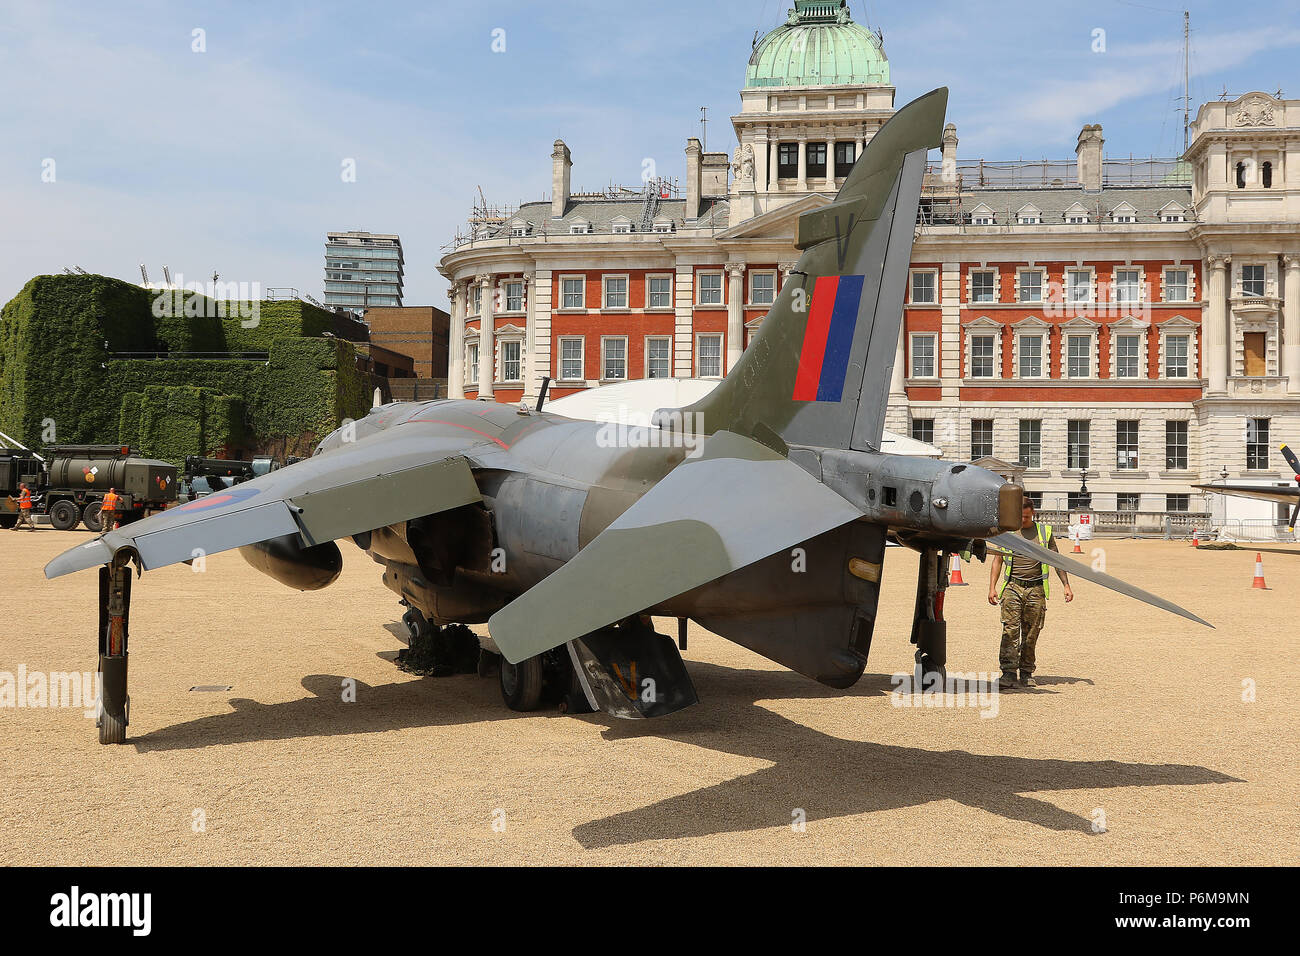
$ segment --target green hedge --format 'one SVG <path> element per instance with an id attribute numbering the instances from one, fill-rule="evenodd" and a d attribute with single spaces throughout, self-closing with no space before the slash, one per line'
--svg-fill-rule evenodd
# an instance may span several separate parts
<path id="1" fill-rule="evenodd" d="M 43 445 L 42 421 L 53 419 L 59 442 L 118 442 L 133 434 L 161 443 L 150 455 L 209 454 L 222 445 L 249 453 L 303 454 L 344 418 L 359 418 L 368 410 L 375 377 L 356 371 L 356 348 L 348 341 L 317 337 L 333 325 L 330 313 L 301 302 L 260 302 L 255 327 L 250 319 L 209 317 L 212 301 L 191 292 L 176 300 L 109 277 L 76 275 L 35 277 L 0 313 L 0 429 L 34 446 Z M 267 352 L 268 361 L 221 359 L 111 359 L 111 352 Z M 182 398 L 175 392 L 150 399 L 151 387 L 206 389 L 208 396 Z M 176 417 L 198 414 L 196 424 L 182 427 Z"/>

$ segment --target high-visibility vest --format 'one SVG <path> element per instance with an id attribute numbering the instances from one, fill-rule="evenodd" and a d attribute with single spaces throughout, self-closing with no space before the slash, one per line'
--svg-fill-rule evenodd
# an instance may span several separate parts
<path id="1" fill-rule="evenodd" d="M 1012 566 L 1012 556 L 1009 552 L 1003 555 L 1003 565 L 997 593 L 1000 598 L 1007 584 L 1011 580 Z M 1050 524 L 1035 522 L 1038 543 L 1042 548 L 1047 548 L 1052 539 L 1052 529 Z M 1041 579 L 1045 597 L 1049 595 L 1049 579 L 1050 565 L 1040 563 Z"/>
<path id="2" fill-rule="evenodd" d="M 104 496 L 101 506 L 101 510 L 105 511 L 116 512 L 119 500 L 119 496 L 110 492 Z"/>
<path id="3" fill-rule="evenodd" d="M 25 510 L 31 510 L 32 506 L 32 498 L 30 489 L 25 488 L 21 490 L 20 501 L 20 509 Z"/>

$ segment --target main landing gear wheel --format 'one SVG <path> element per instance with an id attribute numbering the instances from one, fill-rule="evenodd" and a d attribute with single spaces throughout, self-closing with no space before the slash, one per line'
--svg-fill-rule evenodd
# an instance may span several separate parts
<path id="1" fill-rule="evenodd" d="M 918 649 L 915 653 L 914 679 L 917 687 L 924 690 L 935 683 L 937 677 L 937 690 L 944 690 L 947 685 L 946 665 L 936 665 L 928 655 Z"/>
<path id="2" fill-rule="evenodd" d="M 74 502 L 66 500 L 60 500 L 51 507 L 49 514 L 50 525 L 56 530 L 64 531 L 70 530 L 76 526 L 81 516 L 80 510 Z"/>
<path id="3" fill-rule="evenodd" d="M 417 641 L 428 638 L 431 632 L 429 622 L 420 611 L 413 608 L 405 612 L 402 619 L 408 633 L 408 646 L 414 648 Z"/>
<path id="4" fill-rule="evenodd" d="M 541 702 L 544 685 L 544 668 L 542 655 L 536 655 L 516 664 L 512 664 L 503 657 L 500 659 L 499 680 L 503 700 L 511 710 L 523 712 L 536 710 Z"/>

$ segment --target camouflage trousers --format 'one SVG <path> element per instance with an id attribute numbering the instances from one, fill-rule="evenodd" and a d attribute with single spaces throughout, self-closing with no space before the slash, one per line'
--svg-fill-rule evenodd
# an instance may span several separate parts
<path id="1" fill-rule="evenodd" d="M 1000 650 L 1000 664 L 1003 672 L 1032 674 L 1035 667 L 1035 654 L 1036 644 L 1045 621 L 1047 602 L 1045 591 L 1041 584 L 1023 584 L 1012 579 L 1007 584 L 1002 594 L 1001 603 L 1002 636 Z"/>

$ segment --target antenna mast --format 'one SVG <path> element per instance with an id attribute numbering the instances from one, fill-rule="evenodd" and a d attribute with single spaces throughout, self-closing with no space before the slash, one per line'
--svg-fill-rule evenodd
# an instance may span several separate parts
<path id="1" fill-rule="evenodd" d="M 1185 10 L 1184 15 L 1184 141 L 1183 155 L 1187 154 L 1189 143 L 1190 88 L 1189 83 L 1189 49 L 1190 43 L 1189 20 L 1189 12 Z"/>
<path id="2" fill-rule="evenodd" d="M 702 151 L 707 151 L 707 107 L 703 106 L 700 109 L 701 115 L 702 145 Z"/>

